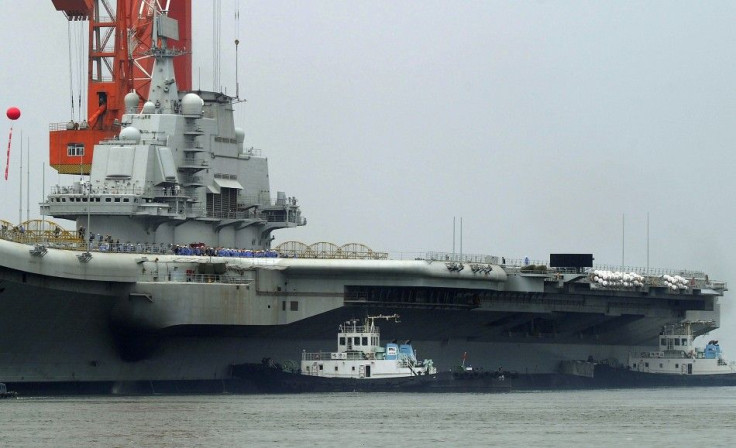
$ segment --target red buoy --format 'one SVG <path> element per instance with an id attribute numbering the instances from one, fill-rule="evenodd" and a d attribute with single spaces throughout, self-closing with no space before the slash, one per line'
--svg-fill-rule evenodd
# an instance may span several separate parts
<path id="1" fill-rule="evenodd" d="M 21 113 L 20 109 L 16 107 L 12 107 L 8 108 L 6 113 L 7 117 L 11 120 L 16 120 L 20 117 Z"/>

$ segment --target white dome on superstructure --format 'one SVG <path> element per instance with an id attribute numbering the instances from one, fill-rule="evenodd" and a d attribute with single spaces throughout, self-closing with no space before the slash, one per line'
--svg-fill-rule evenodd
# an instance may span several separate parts
<path id="1" fill-rule="evenodd" d="M 133 141 L 136 143 L 140 142 L 141 134 L 140 130 L 133 126 L 129 126 L 122 129 L 119 135 L 119 140 Z"/>
<path id="2" fill-rule="evenodd" d="M 143 114 L 151 114 L 155 113 L 155 105 L 152 101 L 148 101 L 144 103 L 144 105 L 142 111 Z"/>
<path id="3" fill-rule="evenodd" d="M 239 144 L 244 142 L 245 133 L 244 129 L 243 129 L 239 127 L 235 127 L 234 132 L 235 130 L 236 139 Z"/>
<path id="4" fill-rule="evenodd" d="M 194 93 L 188 93 L 182 98 L 181 103 L 181 110 L 183 115 L 196 115 L 198 116 L 202 115 L 202 110 L 204 103 L 203 99 L 198 95 Z"/>
<path id="5" fill-rule="evenodd" d="M 137 108 L 140 100 L 139 96 L 134 92 L 127 93 L 124 98 L 124 101 L 126 113 L 136 113 Z"/>

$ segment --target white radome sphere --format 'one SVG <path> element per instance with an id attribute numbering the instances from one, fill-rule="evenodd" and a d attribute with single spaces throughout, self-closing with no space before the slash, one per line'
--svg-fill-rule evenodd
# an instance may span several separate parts
<path id="1" fill-rule="evenodd" d="M 119 135 L 119 140 L 133 141 L 136 143 L 140 142 L 141 134 L 140 130 L 132 126 L 129 126 L 122 129 Z"/>
<path id="2" fill-rule="evenodd" d="M 140 99 L 138 95 L 134 92 L 129 92 L 131 93 L 126 94 L 124 98 L 124 102 L 126 111 L 126 113 L 135 113 L 137 109 Z"/>
<path id="3" fill-rule="evenodd" d="M 236 127 L 235 130 L 235 132 L 237 143 L 242 143 L 244 142 L 245 132 L 242 128 L 238 127 Z"/>
<path id="4" fill-rule="evenodd" d="M 202 115 L 202 110 L 204 102 L 200 96 L 196 94 L 192 93 L 188 93 L 182 98 L 181 103 L 181 110 L 183 115 L 194 115 L 198 116 Z"/>
<path id="5" fill-rule="evenodd" d="M 144 103 L 144 105 L 142 111 L 143 114 L 151 114 L 155 113 L 155 105 L 152 101 L 148 101 Z"/>

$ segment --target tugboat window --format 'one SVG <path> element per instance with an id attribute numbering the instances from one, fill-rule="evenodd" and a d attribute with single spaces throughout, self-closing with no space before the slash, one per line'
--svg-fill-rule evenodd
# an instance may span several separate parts
<path id="1" fill-rule="evenodd" d="M 680 339 L 675 339 L 674 341 L 676 346 L 679 346 L 680 344 Z"/>
<path id="2" fill-rule="evenodd" d="M 687 345 L 687 339 L 683 338 L 682 341 L 682 345 L 684 345 L 682 346 Z"/>
<path id="3" fill-rule="evenodd" d="M 290 310 L 293 311 L 298 311 L 298 301 L 291 301 L 290 304 Z"/>
<path id="4" fill-rule="evenodd" d="M 362 337 L 362 345 L 367 346 L 368 344 L 368 338 L 366 337 Z"/>
<path id="5" fill-rule="evenodd" d="M 354 337 L 353 343 L 354 345 L 359 346 L 360 344 L 360 338 L 358 337 Z"/>
<path id="6" fill-rule="evenodd" d="M 340 345 L 344 346 L 345 344 L 345 337 L 340 337 L 339 340 L 339 345 Z"/>
<path id="7" fill-rule="evenodd" d="M 645 364 L 646 369 L 647 368 L 649 367 L 649 363 L 647 361 Z"/>

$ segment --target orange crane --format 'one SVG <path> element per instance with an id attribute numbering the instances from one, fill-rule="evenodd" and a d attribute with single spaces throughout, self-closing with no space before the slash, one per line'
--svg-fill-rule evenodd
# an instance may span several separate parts
<path id="1" fill-rule="evenodd" d="M 89 174 L 92 162 L 94 145 L 104 139 L 110 138 L 120 132 L 120 120 L 125 110 L 124 96 L 134 90 L 143 101 L 147 98 L 153 59 L 149 53 L 151 46 L 153 8 L 162 8 L 162 3 L 170 18 L 177 19 L 179 26 L 179 40 L 169 40 L 169 47 L 180 50 L 183 54 L 174 61 L 176 81 L 180 91 L 191 91 L 191 0 L 117 0 L 116 7 L 112 8 L 112 0 L 52 0 L 54 7 L 65 14 L 69 21 L 89 20 L 88 50 L 87 99 L 88 118 L 80 123 L 51 123 L 49 135 L 49 153 L 50 165 L 62 174 Z"/>

